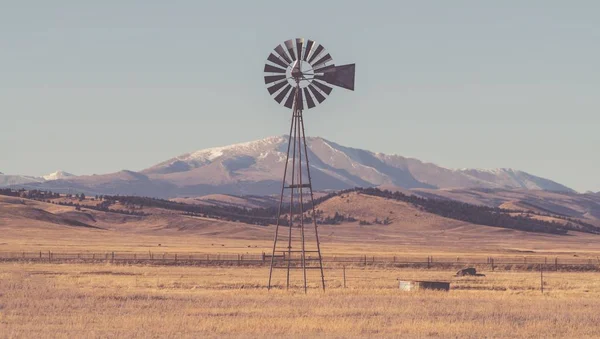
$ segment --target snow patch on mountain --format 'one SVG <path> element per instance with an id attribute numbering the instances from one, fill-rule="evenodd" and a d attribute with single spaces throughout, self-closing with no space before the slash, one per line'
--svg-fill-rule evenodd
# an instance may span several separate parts
<path id="1" fill-rule="evenodd" d="M 60 170 L 41 177 L 47 181 L 64 179 L 69 177 L 73 177 L 76 175 Z"/>
<path id="2" fill-rule="evenodd" d="M 286 142 L 285 136 L 276 136 L 255 141 L 233 144 L 228 146 L 216 147 L 201 150 L 177 157 L 178 160 L 199 160 L 212 161 L 226 154 L 259 155 L 262 150 L 271 146 Z"/>

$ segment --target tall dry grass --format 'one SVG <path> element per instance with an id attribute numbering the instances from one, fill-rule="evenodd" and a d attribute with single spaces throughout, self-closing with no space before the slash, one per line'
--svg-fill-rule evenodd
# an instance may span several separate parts
<path id="1" fill-rule="evenodd" d="M 317 275 L 310 275 L 311 288 L 306 296 L 300 289 L 287 290 L 278 288 L 269 292 L 264 288 L 267 271 L 263 268 L 150 267 L 138 266 L 31 264 L 5 264 L 0 264 L 0 337 L 6 338 L 171 337 L 378 337 L 449 337 L 472 338 L 555 337 L 580 338 L 600 336 L 600 285 L 598 273 L 550 273 L 546 275 L 546 293 L 542 295 L 539 290 L 539 272 L 494 272 L 485 277 L 453 278 L 451 271 L 401 270 L 357 268 L 346 270 L 348 289 L 342 289 L 342 270 L 327 270 L 328 290 L 324 293 L 317 288 Z M 396 278 L 451 280 L 453 289 L 449 292 L 400 292 L 396 287 Z M 281 286 L 285 280 L 281 272 L 277 272 L 276 283 Z M 292 280 L 298 285 L 300 276 L 294 275 Z"/>

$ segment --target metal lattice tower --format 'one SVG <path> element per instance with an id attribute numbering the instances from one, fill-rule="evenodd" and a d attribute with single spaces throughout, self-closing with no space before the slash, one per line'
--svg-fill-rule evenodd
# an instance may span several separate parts
<path id="1" fill-rule="evenodd" d="M 319 270 L 321 285 L 325 290 L 325 282 L 315 210 L 314 199 L 303 117 L 303 110 L 316 107 L 316 103 L 321 104 L 334 89 L 328 85 L 333 85 L 354 91 L 355 64 L 335 66 L 330 55 L 323 46 L 311 40 L 299 38 L 285 41 L 283 45 L 278 45 L 268 57 L 264 69 L 267 89 L 277 102 L 292 110 L 292 116 L 275 233 L 269 273 L 268 289 L 272 288 L 273 269 L 285 269 L 287 273 L 286 278 L 286 288 L 290 288 L 290 272 L 299 268 L 302 272 L 304 292 L 307 292 L 307 269 Z M 289 199 L 289 210 L 284 210 L 284 201 Z M 288 227 L 282 231 L 280 227 Z"/>

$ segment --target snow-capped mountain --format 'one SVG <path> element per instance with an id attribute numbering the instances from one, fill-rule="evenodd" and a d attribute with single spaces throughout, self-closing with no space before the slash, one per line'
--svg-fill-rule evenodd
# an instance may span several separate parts
<path id="1" fill-rule="evenodd" d="M 517 188 L 568 191 L 572 190 L 558 183 L 520 171 L 509 169 L 481 170 L 470 169 L 452 170 L 418 160 L 397 155 L 389 155 L 358 149 L 345 147 L 322 138 L 311 137 L 307 139 L 313 184 L 316 189 L 338 189 L 359 186 L 371 186 L 392 185 L 407 188 L 440 188 L 463 187 L 494 188 Z M 277 136 L 256 141 L 202 150 L 179 156 L 142 171 L 148 178 L 166 181 L 182 187 L 198 185 L 237 187 L 241 190 L 258 186 L 268 191 L 276 192 L 285 164 L 288 136 Z"/>
<path id="2" fill-rule="evenodd" d="M 262 195 L 278 193 L 281 188 L 281 179 L 286 159 L 288 136 L 277 136 L 250 142 L 206 149 L 180 155 L 139 172 L 123 171 L 111 174 L 86 176 L 71 176 L 60 174 L 52 175 L 53 180 L 27 184 L 33 188 L 50 189 L 56 191 L 74 190 L 94 194 L 131 194 L 162 197 L 195 196 L 217 193 Z M 521 171 L 509 169 L 480 170 L 474 169 L 450 169 L 415 159 L 346 147 L 319 137 L 308 137 L 307 141 L 313 186 L 314 190 L 341 189 L 353 187 L 394 186 L 410 189 L 417 188 L 514 188 L 573 192 L 570 188 L 550 180 L 538 177 Z"/>
<path id="3" fill-rule="evenodd" d="M 74 176 L 76 175 L 63 171 L 59 170 L 59 171 L 54 172 L 47 175 L 42 176 L 43 179 L 47 181 L 63 179 Z"/>

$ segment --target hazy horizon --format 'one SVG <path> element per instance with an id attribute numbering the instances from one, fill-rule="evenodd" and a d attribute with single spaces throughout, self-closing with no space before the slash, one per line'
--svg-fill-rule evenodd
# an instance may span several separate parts
<path id="1" fill-rule="evenodd" d="M 449 168 L 513 168 L 555 181 L 579 191 L 600 191 L 598 146 L 600 142 L 599 45 L 598 3 L 549 1 L 539 4 L 508 1 L 502 3 L 385 1 L 364 3 L 306 1 L 304 7 L 319 9 L 297 24 L 288 17 L 295 9 L 294 3 L 264 1 L 236 4 L 184 1 L 174 4 L 131 1 L 115 5 L 69 1 L 42 3 L 24 1 L 5 5 L 0 15 L 0 122 L 0 173 L 39 176 L 61 169 L 78 175 L 144 169 L 175 156 L 195 150 L 255 140 L 288 132 L 290 111 L 278 106 L 264 89 L 262 69 L 266 58 L 275 45 L 293 37 L 307 37 L 324 44 L 337 64 L 357 63 L 356 92 L 336 89 L 323 105 L 305 112 L 308 135 L 319 136 L 345 146 L 414 158 Z"/>

